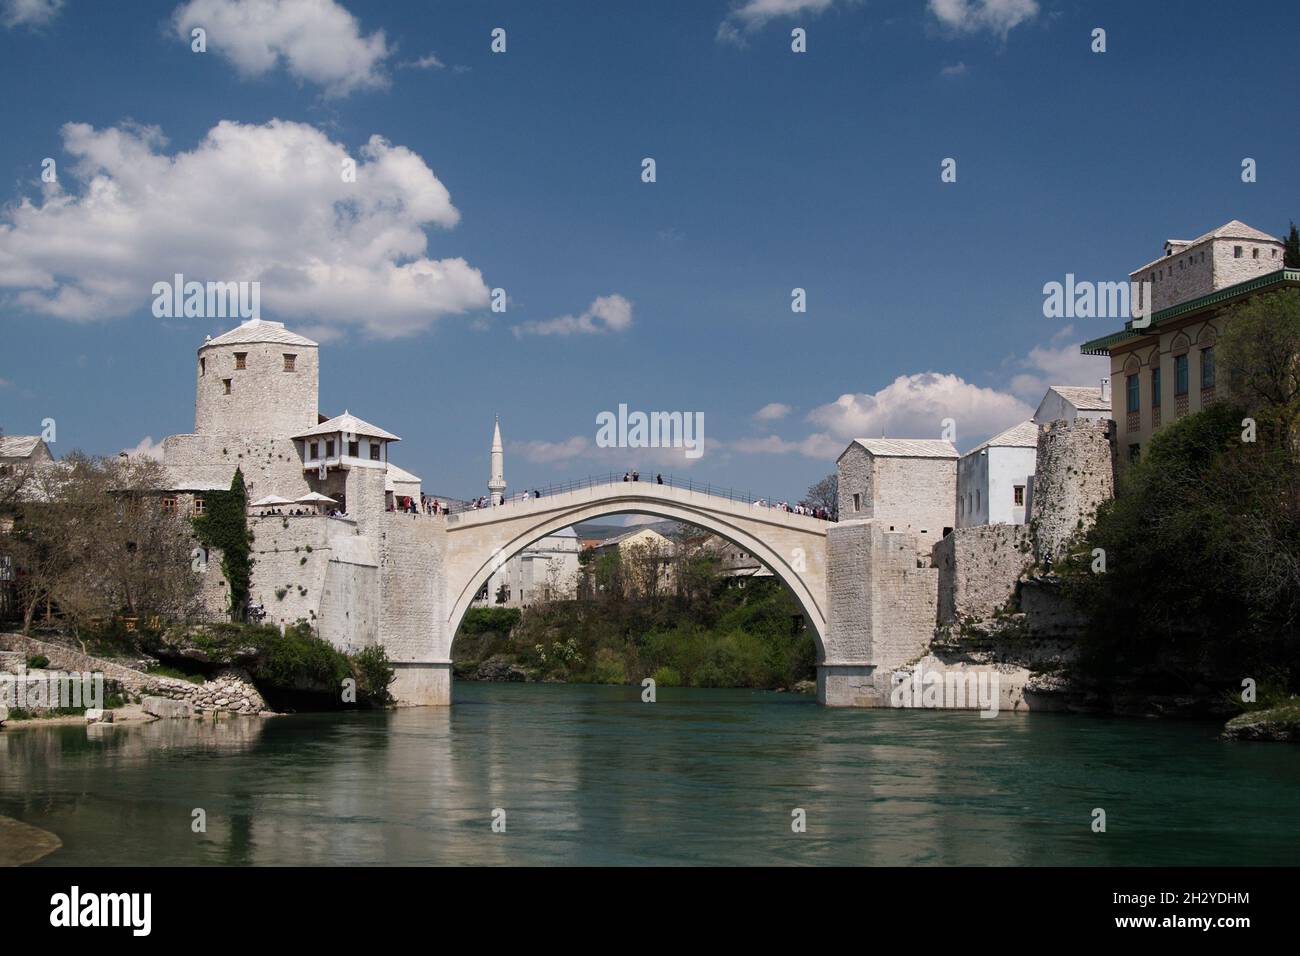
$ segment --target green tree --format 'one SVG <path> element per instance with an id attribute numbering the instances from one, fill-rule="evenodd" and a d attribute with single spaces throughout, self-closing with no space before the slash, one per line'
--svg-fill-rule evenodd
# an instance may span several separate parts
<path id="1" fill-rule="evenodd" d="M 1284 263 L 1285 268 L 1300 268 L 1300 234 L 1295 223 L 1291 222 L 1288 236 L 1285 242 Z"/>

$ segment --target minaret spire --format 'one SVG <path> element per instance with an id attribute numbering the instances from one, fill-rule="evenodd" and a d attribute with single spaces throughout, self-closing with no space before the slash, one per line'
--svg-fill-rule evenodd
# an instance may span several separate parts
<path id="1" fill-rule="evenodd" d="M 487 486 L 491 496 L 491 504 L 497 505 L 502 503 L 507 485 L 504 476 L 504 456 L 498 415 L 495 422 L 490 458 L 491 474 Z"/>

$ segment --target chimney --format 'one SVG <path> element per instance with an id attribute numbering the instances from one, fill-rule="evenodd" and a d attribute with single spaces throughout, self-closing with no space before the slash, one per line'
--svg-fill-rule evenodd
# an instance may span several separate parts
<path id="1" fill-rule="evenodd" d="M 1110 386 L 1110 379 L 1107 377 L 1102 377 L 1100 381 L 1101 400 L 1107 402 L 1111 401 Z"/>

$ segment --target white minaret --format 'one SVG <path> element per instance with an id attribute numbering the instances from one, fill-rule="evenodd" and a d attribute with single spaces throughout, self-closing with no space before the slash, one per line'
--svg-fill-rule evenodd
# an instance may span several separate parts
<path id="1" fill-rule="evenodd" d="M 494 425 L 494 432 L 490 455 L 491 475 L 487 485 L 490 492 L 492 505 L 498 505 L 502 503 L 507 485 L 504 476 L 504 456 L 498 415 Z"/>

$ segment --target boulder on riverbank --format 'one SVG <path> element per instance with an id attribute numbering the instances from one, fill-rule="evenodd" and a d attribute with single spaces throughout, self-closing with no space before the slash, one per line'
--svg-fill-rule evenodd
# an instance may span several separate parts
<path id="1" fill-rule="evenodd" d="M 494 656 L 482 662 L 475 669 L 472 679 L 476 681 L 509 682 L 523 682 L 531 679 L 529 672 L 519 665 L 503 656 Z"/>
<path id="2" fill-rule="evenodd" d="M 150 696 L 142 698 L 141 705 L 145 713 L 158 718 L 171 719 L 190 718 L 193 714 L 193 706 L 187 701 L 160 697 Z"/>
<path id="3" fill-rule="evenodd" d="M 1269 709 L 1252 711 L 1238 716 L 1228 721 L 1221 738 L 1230 740 L 1300 742 L 1300 702 L 1293 702 Z"/>

